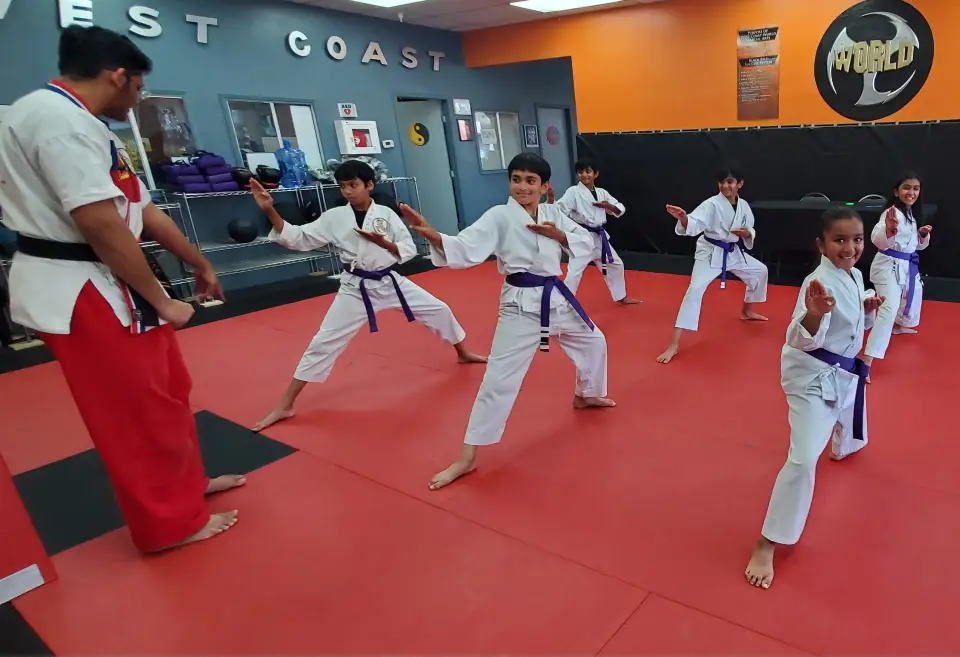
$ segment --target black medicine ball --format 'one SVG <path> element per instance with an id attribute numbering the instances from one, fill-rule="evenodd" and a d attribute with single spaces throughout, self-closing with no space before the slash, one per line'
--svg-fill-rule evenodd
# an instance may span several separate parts
<path id="1" fill-rule="evenodd" d="M 242 243 L 248 243 L 253 241 L 259 236 L 259 231 L 256 223 L 247 219 L 232 219 L 228 225 L 228 231 L 229 235 L 235 242 Z"/>

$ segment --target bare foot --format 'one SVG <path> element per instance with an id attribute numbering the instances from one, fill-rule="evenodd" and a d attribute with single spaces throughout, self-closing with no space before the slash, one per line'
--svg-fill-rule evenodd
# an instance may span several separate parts
<path id="1" fill-rule="evenodd" d="M 475 471 L 475 464 L 473 460 L 466 461 L 461 458 L 443 471 L 434 476 L 429 485 L 430 490 L 437 490 L 446 486 L 461 477 Z"/>
<path id="2" fill-rule="evenodd" d="M 657 362 L 665 364 L 669 363 L 677 354 L 679 350 L 678 346 L 671 345 L 657 358 Z"/>
<path id="3" fill-rule="evenodd" d="M 616 406 L 616 402 L 614 400 L 602 397 L 587 397 L 575 396 L 573 404 L 574 408 L 581 409 L 587 408 L 610 407 Z"/>
<path id="4" fill-rule="evenodd" d="M 234 510 L 227 512 L 211 514 L 206 525 L 193 535 L 182 541 L 163 550 L 170 549 L 209 539 L 226 531 L 236 524 L 238 517 L 238 510 Z"/>
<path id="5" fill-rule="evenodd" d="M 481 363 L 487 363 L 488 358 L 471 352 L 465 352 L 461 353 L 458 353 L 458 363 L 462 364 Z"/>
<path id="6" fill-rule="evenodd" d="M 258 432 L 278 422 L 294 417 L 295 413 L 292 408 L 277 408 L 272 411 L 252 428 L 252 431 Z"/>
<path id="7" fill-rule="evenodd" d="M 892 334 L 904 334 L 911 335 L 918 334 L 918 331 L 916 329 L 900 326 L 895 324 L 892 331 Z"/>
<path id="8" fill-rule="evenodd" d="M 750 584 L 762 588 L 767 589 L 771 586 L 774 576 L 773 559 L 774 557 L 775 545 L 765 538 L 761 537 L 756 546 L 746 568 L 745 575 Z"/>
<path id="9" fill-rule="evenodd" d="M 629 297 L 625 297 L 615 302 L 619 305 L 634 305 L 642 303 L 642 301 Z"/>
<path id="10" fill-rule="evenodd" d="M 750 310 L 742 309 L 740 317 L 742 320 L 757 321 L 768 321 L 768 318 L 764 316 L 754 312 Z"/>
<path id="11" fill-rule="evenodd" d="M 245 477 L 241 475 L 222 475 L 215 478 L 210 479 L 205 494 L 212 494 L 220 492 L 244 485 L 246 482 Z"/>

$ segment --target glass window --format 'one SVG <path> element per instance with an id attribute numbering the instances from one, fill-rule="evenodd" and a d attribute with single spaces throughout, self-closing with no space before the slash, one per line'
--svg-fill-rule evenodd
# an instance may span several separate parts
<path id="1" fill-rule="evenodd" d="M 197 150 L 194 134 L 187 115 L 183 99 L 179 97 L 148 96 L 134 110 L 136 120 L 148 160 L 153 166 L 169 164 L 172 158 L 184 156 Z"/>
<path id="2" fill-rule="evenodd" d="M 486 171 L 494 171 L 505 170 L 510 161 L 517 155 L 522 152 L 521 128 L 518 114 L 509 112 L 485 112 L 479 111 L 475 113 L 476 137 L 480 154 L 481 170 Z"/>
<path id="3" fill-rule="evenodd" d="M 281 148 L 284 140 L 289 140 L 291 147 L 303 150 L 308 166 L 323 169 L 325 164 L 312 106 L 307 105 L 262 101 L 227 100 L 235 137 L 242 156 L 244 166 L 252 169 L 265 162 L 259 157 L 253 158 L 254 163 L 248 162 L 252 154 L 272 155 Z"/>

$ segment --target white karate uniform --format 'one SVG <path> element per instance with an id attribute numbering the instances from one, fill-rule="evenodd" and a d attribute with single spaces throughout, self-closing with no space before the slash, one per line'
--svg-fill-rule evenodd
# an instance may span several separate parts
<path id="1" fill-rule="evenodd" d="M 543 288 L 518 288 L 505 282 L 501 291 L 499 317 L 486 371 L 471 414 L 464 442 L 471 445 L 487 445 L 499 442 L 523 380 L 540 342 L 541 325 L 540 313 Z M 491 208 L 473 224 L 455 236 L 442 235 L 443 252 L 431 247 L 431 257 L 435 265 L 456 268 L 468 268 L 482 263 L 492 254 L 497 257 L 499 271 L 506 275 L 522 272 L 543 276 L 561 276 L 561 246 L 556 240 L 536 234 L 527 227 L 535 222 L 518 202 L 511 198 L 507 204 Z M 563 350 L 576 366 L 576 394 L 583 397 L 601 397 L 606 395 L 607 375 L 607 349 L 605 337 L 598 326 L 593 331 L 559 292 L 555 290 L 550 299 L 550 335 L 556 338 Z M 567 237 L 570 257 L 583 257 L 590 253 L 594 244 L 590 234 L 552 204 L 539 205 L 537 223 L 553 222 Z"/>
<path id="2" fill-rule="evenodd" d="M 838 367 L 831 366 L 806 353 L 821 348 L 844 357 L 856 357 L 861 350 L 865 330 L 873 323 L 874 313 L 866 314 L 863 305 L 866 298 L 874 295 L 873 291 L 865 291 L 861 272 L 855 268 L 848 272 L 833 265 L 826 257 L 822 257 L 820 266 L 803 282 L 781 354 L 781 384 L 789 404 L 790 446 L 787 459 L 776 480 L 761 534 L 774 543 L 792 545 L 798 541 L 805 525 L 813 497 L 816 465 L 821 454 L 831 439 L 833 458 L 840 459 L 861 449 L 867 444 L 867 424 L 864 412 L 863 441 L 853 438 L 854 403 L 858 381 L 858 377 Z M 816 334 L 811 336 L 801 323 L 806 315 L 805 292 L 812 280 L 818 280 L 836 301 L 833 310 L 825 315 Z"/>
<path id="3" fill-rule="evenodd" d="M 382 233 L 399 247 L 400 258 L 358 234 L 355 213 L 350 205 L 334 208 L 322 214 L 317 220 L 302 226 L 285 223 L 282 232 L 271 231 L 268 238 L 292 250 L 307 251 L 333 244 L 345 265 L 370 272 L 381 270 L 411 260 L 418 252 L 407 227 L 393 210 L 373 203 L 367 211 L 363 224 L 363 231 Z M 368 323 L 368 316 L 361 295 L 361 279 L 345 270 L 340 276 L 339 290 L 320 327 L 298 364 L 294 378 L 307 382 L 322 382 L 328 377 L 337 359 L 360 328 Z M 415 318 L 453 346 L 463 341 L 466 334 L 447 305 L 399 273 L 392 272 Z M 375 314 L 386 309 L 400 309 L 401 305 L 392 280 L 388 276 L 379 281 L 367 280 L 365 286 Z"/>
<path id="4" fill-rule="evenodd" d="M 735 210 L 731 203 L 720 193 L 699 204 L 689 215 L 686 230 L 678 220 L 675 230 L 677 235 L 694 236 L 703 233 L 697 242 L 694 265 L 689 286 L 682 301 L 675 327 L 689 331 L 697 331 L 703 295 L 711 282 L 722 274 L 723 250 L 707 241 L 708 237 L 730 243 L 738 242 L 740 238 L 730 232 L 735 229 L 747 229 L 751 235 L 743 240 L 746 249 L 752 249 L 755 237 L 754 217 L 748 203 L 740 197 Z M 754 257 L 736 248 L 727 255 L 727 272 L 736 274 L 746 284 L 745 303 L 766 302 L 768 275 L 767 267 Z"/>
<path id="5" fill-rule="evenodd" d="M 877 251 L 871 264 L 870 279 L 879 294 L 885 300 L 878 312 L 877 320 L 867 340 L 865 355 L 882 359 L 889 344 L 894 324 L 910 328 L 919 326 L 923 293 L 923 285 L 920 276 L 916 276 L 914 294 L 910 308 L 906 308 L 911 263 L 884 254 Z M 888 239 L 886 232 L 885 221 L 886 209 L 872 231 L 871 240 L 878 249 L 892 249 L 906 254 L 926 249 L 930 242 L 930 235 L 920 239 L 916 221 L 897 208 L 898 225 L 896 234 Z"/>
<path id="6" fill-rule="evenodd" d="M 600 186 L 595 188 L 596 198 L 582 182 L 569 188 L 556 203 L 562 211 L 579 224 L 593 228 L 600 228 L 607 223 L 607 211 L 601 208 L 595 207 L 594 203 L 605 201 L 615 206 L 619 210 L 614 216 L 620 218 L 625 212 L 625 206 Z M 593 251 L 586 257 L 570 258 L 564 283 L 575 294 L 585 270 L 592 260 L 602 272 L 602 239 L 599 234 L 590 232 L 594 243 Z M 626 297 L 626 292 L 623 262 L 611 244 L 612 262 L 607 263 L 604 279 L 614 300 L 619 301 Z M 609 234 L 606 234 L 609 243 Z"/>

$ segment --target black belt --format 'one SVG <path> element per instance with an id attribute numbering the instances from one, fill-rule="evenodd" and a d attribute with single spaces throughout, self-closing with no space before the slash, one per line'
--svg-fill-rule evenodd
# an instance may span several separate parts
<path id="1" fill-rule="evenodd" d="M 18 250 L 26 255 L 47 259 L 89 262 L 102 262 L 89 244 L 83 243 L 60 242 L 18 234 L 17 238 Z"/>
<path id="2" fill-rule="evenodd" d="M 85 243 L 60 242 L 18 234 L 18 250 L 25 255 L 52 260 L 89 262 L 98 263 L 102 262 L 90 245 Z M 134 321 L 138 321 L 145 327 L 159 326 L 159 318 L 156 310 L 133 287 L 127 286 L 133 306 L 132 311 Z"/>

